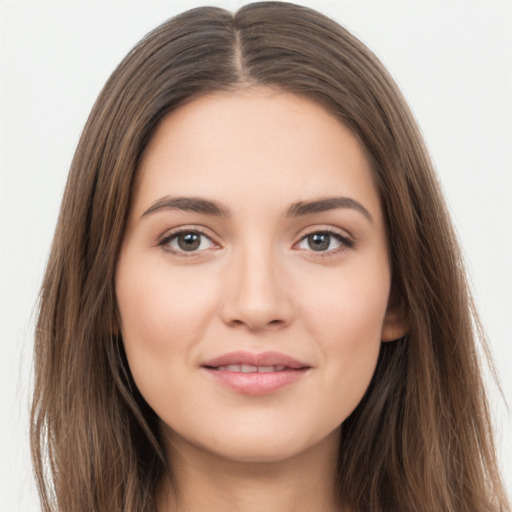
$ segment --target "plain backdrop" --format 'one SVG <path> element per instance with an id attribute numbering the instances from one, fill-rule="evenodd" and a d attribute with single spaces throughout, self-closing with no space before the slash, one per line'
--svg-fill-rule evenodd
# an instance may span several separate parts
<path id="1" fill-rule="evenodd" d="M 188 1 L 38 1 L 0 0 L 0 142 L 0 344 L 0 512 L 37 511 L 37 501 L 31 474 L 28 446 L 28 417 L 32 356 L 32 337 L 35 303 L 71 158 L 91 107 L 105 80 L 131 47 L 151 29 L 176 13 L 206 3 L 233 10 L 248 2 L 224 0 Z M 512 298 L 512 0 L 407 1 L 357 0 L 304 0 L 300 2 L 328 14 L 357 35 L 380 57 L 397 81 L 416 116 L 434 160 L 464 250 L 474 292 L 489 338 L 505 396 L 512 404 Z M 499 446 L 505 481 L 512 492 L 512 423 L 496 387 L 491 385 L 491 401 L 499 437 Z"/>

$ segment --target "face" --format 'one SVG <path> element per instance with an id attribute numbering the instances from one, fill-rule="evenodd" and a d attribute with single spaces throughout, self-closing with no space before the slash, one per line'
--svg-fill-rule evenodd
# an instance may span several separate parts
<path id="1" fill-rule="evenodd" d="M 335 437 L 339 427 L 360 401 L 373 375 L 381 342 L 399 338 L 403 327 L 387 306 L 391 286 L 387 244 L 379 197 L 368 161 L 357 139 L 327 111 L 311 101 L 290 94 L 257 88 L 231 93 L 210 94 L 181 107 L 162 122 L 143 156 L 116 273 L 116 291 L 123 339 L 129 365 L 139 391 L 161 420 L 166 442 L 236 460 L 269 462 L 290 457 Z"/>

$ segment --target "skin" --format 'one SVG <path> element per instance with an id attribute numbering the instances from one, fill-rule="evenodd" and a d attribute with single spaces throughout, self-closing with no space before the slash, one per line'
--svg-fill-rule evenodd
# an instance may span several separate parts
<path id="1" fill-rule="evenodd" d="M 338 511 L 333 484 L 340 425 L 361 400 L 374 372 L 381 342 L 394 340 L 405 334 L 406 324 L 388 305 L 391 280 L 385 227 L 378 194 L 364 150 L 351 132 L 321 106 L 295 95 L 259 87 L 208 95 L 184 105 L 163 120 L 143 156 L 116 273 L 116 289 L 122 333 L 129 365 L 140 392 L 161 420 L 168 455 L 174 470 L 182 505 L 188 511 Z M 272 393 L 256 396 L 234 390 L 216 381 L 200 366 L 206 361 L 237 349 L 257 353 L 277 350 L 311 366 L 299 380 Z M 232 214 L 228 217 L 164 207 L 143 215 L 157 202 L 167 197 L 200 197 L 218 202 Z M 369 214 L 351 206 L 291 217 L 285 214 L 294 203 L 342 196 L 358 202 Z M 199 248 L 184 252 L 174 231 L 191 231 L 201 229 Z M 158 496 L 160 512 L 180 508 L 169 499 L 165 480 Z M 319 249 L 307 237 L 318 232 L 326 243 Z M 337 235 L 322 235 L 328 229 Z"/>

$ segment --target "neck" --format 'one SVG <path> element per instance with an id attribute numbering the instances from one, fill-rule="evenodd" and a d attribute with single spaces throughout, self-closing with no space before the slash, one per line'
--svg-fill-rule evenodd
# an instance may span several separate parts
<path id="1" fill-rule="evenodd" d="M 305 451 L 284 460 L 251 462 L 227 459 L 215 454 L 190 445 L 182 439 L 173 439 L 170 457 L 173 474 L 174 486 L 172 488 L 169 477 L 163 480 L 157 495 L 157 512 L 224 512 L 229 509 L 239 512 L 282 512 L 340 512 L 340 507 L 337 503 L 334 478 L 337 460 L 337 452 L 336 448 L 339 444 L 339 431 L 335 431 L 316 445 Z"/>

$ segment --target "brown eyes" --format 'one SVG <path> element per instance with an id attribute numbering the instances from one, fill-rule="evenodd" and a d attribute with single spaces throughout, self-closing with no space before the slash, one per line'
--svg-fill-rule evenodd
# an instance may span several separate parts
<path id="1" fill-rule="evenodd" d="M 184 251 L 189 252 L 208 249 L 211 245 L 209 238 L 203 234 L 196 232 L 184 232 L 176 235 L 167 243 L 175 249 Z"/>
<path id="2" fill-rule="evenodd" d="M 196 229 L 191 230 L 182 230 L 173 232 L 161 240 L 158 244 L 166 251 L 173 254 L 181 256 L 190 256 L 213 248 L 218 245 L 206 234 Z M 353 246 L 353 241 L 349 238 L 335 231 L 326 230 L 312 232 L 304 236 L 300 240 L 294 247 L 300 250 L 304 250 L 322 253 L 334 254 L 347 249 Z"/>

